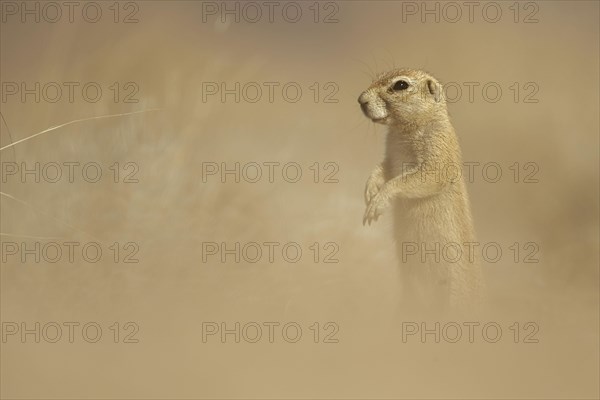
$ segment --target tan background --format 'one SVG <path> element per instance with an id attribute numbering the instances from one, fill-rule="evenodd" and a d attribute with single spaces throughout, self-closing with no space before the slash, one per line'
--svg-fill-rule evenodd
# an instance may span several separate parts
<path id="1" fill-rule="evenodd" d="M 32 82 L 96 81 L 105 89 L 113 82 L 137 82 L 139 104 L 114 104 L 108 96 L 94 105 L 78 99 L 72 104 L 9 100 L 0 105 L 14 141 L 73 119 L 160 107 L 160 111 L 73 124 L 1 152 L 2 162 L 98 162 L 106 169 L 115 162 L 135 162 L 139 167 L 138 184 L 97 183 L 3 183 L 1 191 L 27 203 L 1 196 L 1 229 L 3 241 L 34 243 L 22 236 L 43 236 L 83 242 L 99 239 L 105 248 L 115 241 L 139 243 L 138 264 L 90 263 L 3 263 L 1 270 L 1 318 L 3 322 L 97 322 L 105 329 L 101 342 L 90 345 L 77 336 L 75 343 L 21 343 L 16 336 L 2 344 L 0 394 L 5 398 L 598 398 L 598 211 L 599 7 L 596 1 L 539 1 L 538 24 L 513 23 L 509 2 L 500 2 L 504 15 L 495 25 L 475 13 L 475 22 L 421 23 L 417 16 L 402 22 L 402 2 L 339 2 L 338 24 L 315 24 L 308 15 L 295 25 L 283 21 L 233 24 L 203 23 L 199 2 L 139 2 L 138 24 L 114 24 L 108 16 L 96 24 L 84 23 L 77 13 L 76 23 L 21 23 L 13 17 L 1 26 L 1 81 Z M 448 106 L 467 161 L 498 162 L 506 175 L 495 185 L 478 178 L 468 186 L 480 242 L 500 242 L 505 250 L 513 243 L 537 242 L 539 264 L 515 263 L 508 251 L 498 263 L 484 265 L 490 291 L 490 310 L 477 321 L 499 323 L 505 330 L 500 343 L 426 343 L 401 341 L 400 323 L 408 318 L 395 312 L 398 292 L 389 214 L 372 227 L 361 226 L 364 182 L 383 152 L 384 128 L 375 127 L 362 116 L 355 99 L 371 81 L 370 74 L 390 69 L 392 65 L 425 68 L 444 82 L 498 82 L 505 94 L 496 104 L 484 101 L 479 90 L 473 103 L 464 98 Z M 305 251 L 312 242 L 339 244 L 338 264 L 313 263 L 308 255 L 299 263 L 201 263 L 201 242 L 299 242 Z M 205 162 L 299 162 L 307 178 L 298 183 L 201 183 L 201 164 Z M 301 342 L 220 343 L 217 339 L 202 344 L 202 322 L 296 321 L 305 329 Z M 202 102 L 201 85 L 205 82 L 298 82 L 307 91 L 299 103 L 276 102 Z M 507 327 L 515 321 L 539 324 L 538 344 L 513 343 Z M 112 343 L 108 327 L 115 322 L 137 322 L 139 344 Z M 308 328 L 314 321 L 338 323 L 338 344 L 313 343 Z M 306 88 L 314 82 L 336 82 L 338 104 L 315 103 Z M 311 183 L 309 165 L 337 162 L 339 184 Z M 513 183 L 510 164 L 537 162 L 539 183 Z M 509 85 L 536 82 L 538 103 L 513 102 Z M 7 127 L 2 123 L 2 146 L 10 143 Z M 426 316 L 411 317 L 411 321 L 434 321 Z"/>

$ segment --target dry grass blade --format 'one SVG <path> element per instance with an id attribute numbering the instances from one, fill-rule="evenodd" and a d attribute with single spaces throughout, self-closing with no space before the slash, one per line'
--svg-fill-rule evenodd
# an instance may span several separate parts
<path id="1" fill-rule="evenodd" d="M 90 237 L 99 242 L 101 240 L 83 230 L 72 225 L 64 221 L 63 221 L 48 213 L 40 210 L 36 207 L 24 201 L 4 192 L 0 192 L 0 196 L 4 196 L 29 208 L 40 214 L 50 218 L 70 229 L 84 234 Z"/>
<path id="2" fill-rule="evenodd" d="M 42 131 L 33 135 L 27 137 L 5 146 L 0 148 L 0 152 L 1 151 L 14 146 L 18 144 L 29 140 L 33 138 L 49 132 L 75 123 L 80 122 L 98 119 L 109 118 L 124 116 L 154 111 L 161 110 L 157 108 L 152 109 L 144 110 L 125 113 L 115 114 L 106 115 L 86 118 L 73 120 L 66 123 L 49 128 Z"/>

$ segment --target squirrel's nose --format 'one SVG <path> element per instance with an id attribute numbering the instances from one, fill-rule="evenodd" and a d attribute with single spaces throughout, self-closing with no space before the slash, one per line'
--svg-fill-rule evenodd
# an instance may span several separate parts
<path id="1" fill-rule="evenodd" d="M 366 92 L 362 92 L 358 99 L 359 104 L 364 105 L 366 105 L 368 102 L 368 97 Z"/>

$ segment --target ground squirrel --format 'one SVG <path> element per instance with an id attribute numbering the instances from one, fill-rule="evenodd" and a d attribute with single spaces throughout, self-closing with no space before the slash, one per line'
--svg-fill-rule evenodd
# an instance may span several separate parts
<path id="1" fill-rule="evenodd" d="M 384 161 L 376 167 L 367 181 L 365 192 L 366 209 L 362 224 L 375 222 L 387 206 L 393 204 L 395 240 L 400 264 L 404 303 L 450 306 L 477 303 L 481 297 L 482 281 L 480 266 L 469 243 L 475 242 L 475 238 L 469 202 L 462 174 L 462 159 L 458 140 L 450 121 L 441 85 L 434 77 L 420 70 L 398 69 L 380 75 L 358 98 L 363 113 L 374 122 L 388 126 Z M 458 173 L 450 174 L 450 169 Z"/>

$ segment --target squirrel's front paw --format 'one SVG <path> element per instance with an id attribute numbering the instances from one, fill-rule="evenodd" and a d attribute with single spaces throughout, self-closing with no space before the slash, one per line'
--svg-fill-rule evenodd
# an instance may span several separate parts
<path id="1" fill-rule="evenodd" d="M 363 219 L 363 226 L 367 223 L 370 225 L 372 221 L 377 221 L 378 218 L 389 205 L 390 197 L 387 190 L 381 188 L 378 193 L 373 196 L 370 200 L 367 206 Z"/>
<path id="2" fill-rule="evenodd" d="M 377 195 L 384 184 L 384 180 L 377 177 L 371 176 L 367 181 L 365 188 L 364 194 L 365 204 L 369 205 L 372 199 Z"/>

